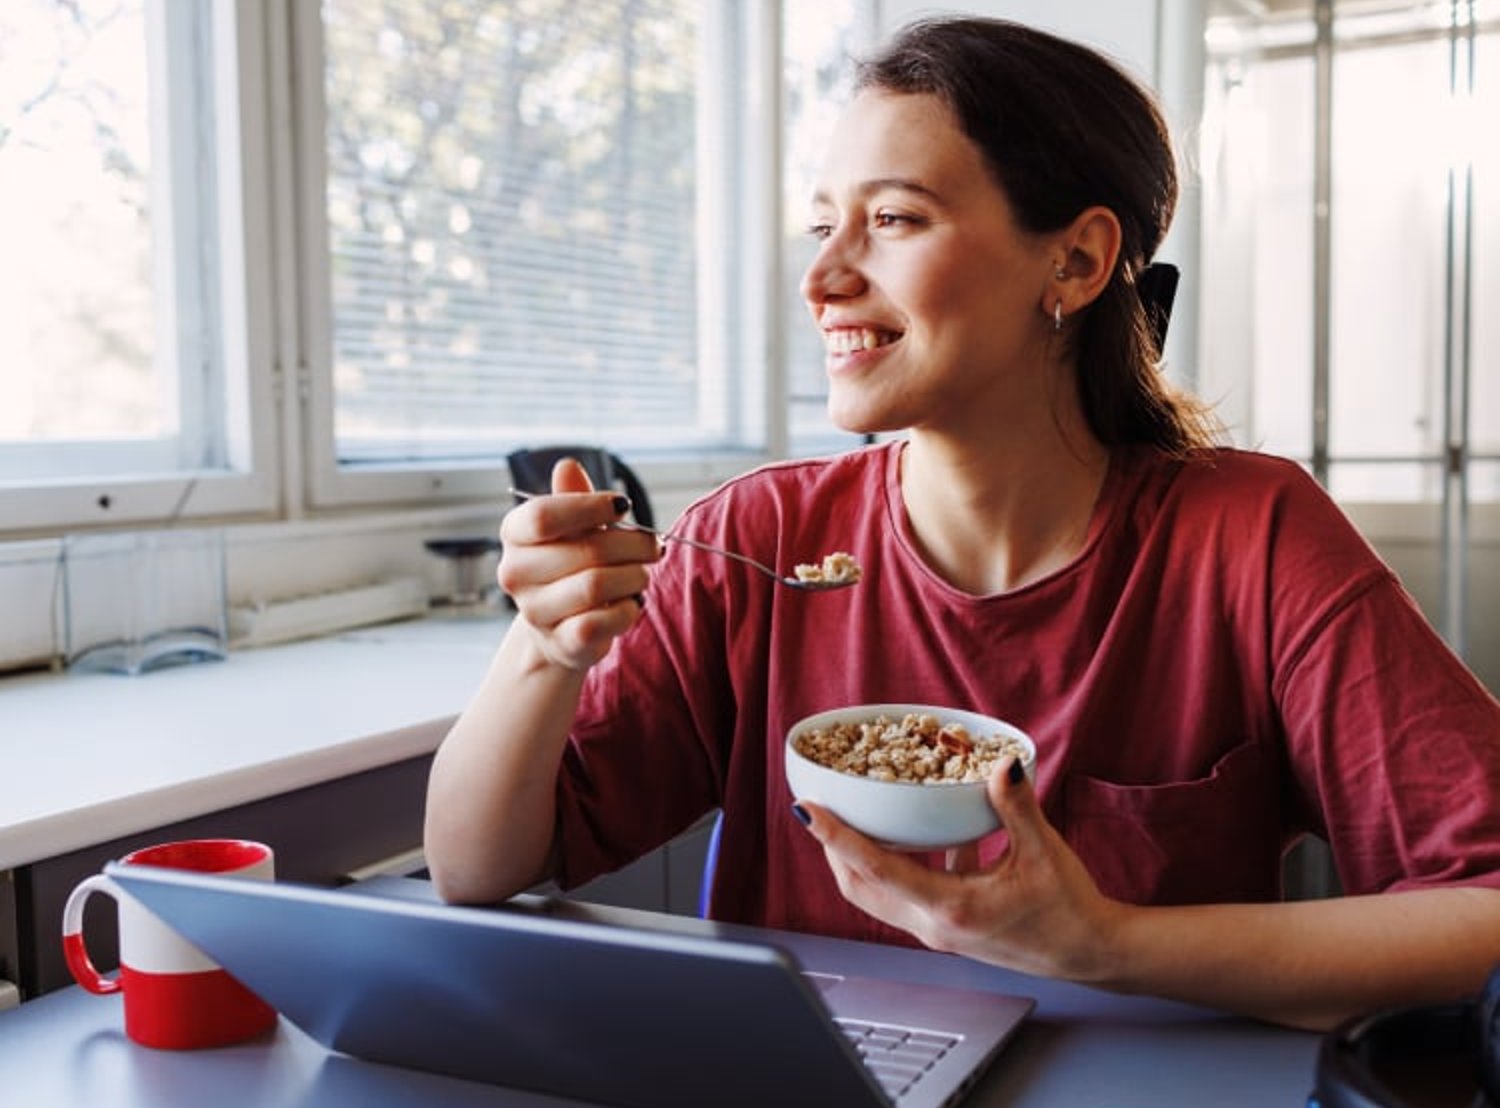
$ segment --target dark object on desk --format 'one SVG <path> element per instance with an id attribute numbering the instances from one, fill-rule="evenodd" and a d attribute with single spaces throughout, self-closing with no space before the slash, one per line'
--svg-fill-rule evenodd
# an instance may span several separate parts
<path id="1" fill-rule="evenodd" d="M 498 538 L 480 536 L 444 538 L 426 540 L 423 545 L 429 552 L 449 560 L 453 567 L 453 583 L 452 592 L 445 602 L 453 606 L 473 605 L 482 602 L 487 586 L 480 580 L 479 569 L 480 559 L 488 554 L 497 552 L 502 548 Z"/>
<path id="2" fill-rule="evenodd" d="M 1024 1020 L 1034 1002 L 990 992 L 802 972 L 791 956 L 776 947 L 674 930 L 610 925 L 570 917 L 569 905 L 526 896 L 491 909 L 457 907 L 301 885 L 222 879 L 211 875 L 110 864 L 104 872 L 322 1045 L 367 1060 L 628 1108 L 761 1108 L 769 1104 L 884 1108 L 894 1102 L 881 1087 L 908 1086 L 911 1092 L 894 1103 L 932 1108 L 953 1103 Z M 883 1031 L 855 1045 L 849 1020 L 878 1023 Z M 898 1042 L 895 1023 L 921 1029 Z M 879 1049 L 887 1059 L 879 1072 L 872 1057 Z"/>
<path id="3" fill-rule="evenodd" d="M 638 475 L 617 455 L 603 448 L 583 445 L 560 445 L 516 450 L 507 456 L 514 489 L 542 495 L 551 491 L 551 471 L 556 462 L 565 457 L 572 457 L 582 465 L 597 489 L 613 488 L 623 492 L 630 498 L 634 520 L 645 527 L 655 527 L 655 521 L 648 493 Z"/>
<path id="4" fill-rule="evenodd" d="M 1500 967 L 1495 968 L 1480 996 L 1472 1002 L 1401 1009 L 1352 1019 L 1325 1037 L 1318 1056 L 1316 1086 L 1308 1108 L 1426 1108 L 1439 1105 L 1466 1108 L 1500 1107 Z"/>

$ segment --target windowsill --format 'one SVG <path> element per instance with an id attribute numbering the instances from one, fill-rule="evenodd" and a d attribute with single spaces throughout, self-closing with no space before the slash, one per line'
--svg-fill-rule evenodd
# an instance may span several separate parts
<path id="1" fill-rule="evenodd" d="M 0 763 L 6 767 L 4 797 L 0 807 L 0 872 L 89 845 L 430 753 L 477 687 L 508 620 L 498 612 L 481 617 L 441 616 L 357 630 L 317 640 L 235 652 L 226 661 L 171 668 L 136 677 L 107 674 L 33 674 L 0 679 Z"/>

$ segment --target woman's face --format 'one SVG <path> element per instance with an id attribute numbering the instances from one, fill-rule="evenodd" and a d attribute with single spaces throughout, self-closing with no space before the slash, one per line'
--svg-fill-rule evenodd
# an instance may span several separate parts
<path id="1" fill-rule="evenodd" d="M 1057 260 L 1055 244 L 1022 232 L 1014 222 L 1007 199 L 988 172 L 979 150 L 959 129 L 947 106 L 936 97 L 868 90 L 857 96 L 836 127 L 814 196 L 810 230 L 821 243 L 802 281 L 801 291 L 824 340 L 830 389 L 829 412 L 835 423 L 854 432 L 926 427 L 957 429 L 1002 415 L 1012 416 L 1040 391 L 1042 374 L 1028 371 L 1047 350 L 1050 326 L 1045 297 Z"/>

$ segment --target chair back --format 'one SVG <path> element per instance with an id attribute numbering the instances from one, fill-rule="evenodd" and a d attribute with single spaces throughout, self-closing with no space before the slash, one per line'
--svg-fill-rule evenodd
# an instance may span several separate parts
<path id="1" fill-rule="evenodd" d="M 582 465 L 596 488 L 621 490 L 631 501 L 633 518 L 644 527 L 656 527 L 648 493 L 637 474 L 617 455 L 602 447 L 582 445 L 558 445 L 515 450 L 507 456 L 513 488 L 530 493 L 546 493 L 550 491 L 551 472 L 556 462 L 566 457 L 574 458 Z"/>

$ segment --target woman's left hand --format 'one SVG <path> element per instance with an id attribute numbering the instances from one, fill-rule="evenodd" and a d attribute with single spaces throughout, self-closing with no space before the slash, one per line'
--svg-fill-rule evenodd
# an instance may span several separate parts
<path id="1" fill-rule="evenodd" d="M 1105 897 L 1062 836 L 1048 823 L 1018 763 L 1013 762 L 992 774 L 987 795 L 1005 827 L 1008 843 L 1002 855 L 986 868 L 974 868 L 978 852 L 972 845 L 956 851 L 948 872 L 931 869 L 909 854 L 883 847 L 844 823 L 826 809 L 809 802 L 800 806 L 810 815 L 809 832 L 818 839 L 843 895 L 853 904 L 886 923 L 912 934 L 929 948 L 956 953 L 1030 973 L 1081 981 L 1100 981 L 1113 976 L 1112 938 L 1129 906 Z"/>
<path id="2" fill-rule="evenodd" d="M 1285 902 L 1137 906 L 1105 897 L 1062 836 L 1047 822 L 1024 775 L 1013 783 L 1003 770 L 989 784 L 989 799 L 1005 825 L 1008 841 L 998 859 L 979 869 L 974 847 L 963 848 L 968 862 L 945 871 L 926 868 L 919 859 L 880 846 L 812 803 L 802 804 L 844 897 L 861 909 L 928 945 L 1028 973 L 1184 1001 L 1304 1029 L 1326 1031 L 1357 1014 L 1408 1005 L 1446 1003 L 1479 990 L 1500 950 L 1500 889 L 1472 886 L 1446 886 Z"/>

